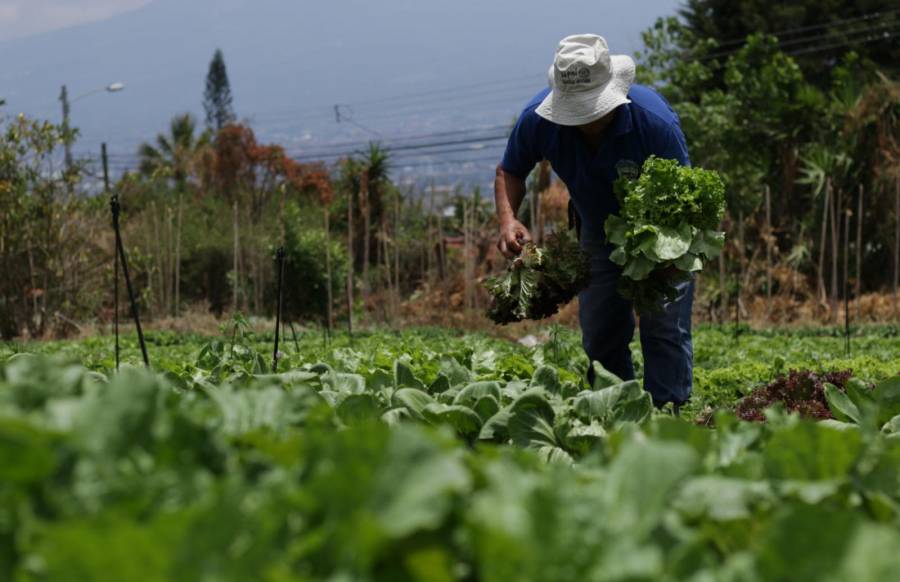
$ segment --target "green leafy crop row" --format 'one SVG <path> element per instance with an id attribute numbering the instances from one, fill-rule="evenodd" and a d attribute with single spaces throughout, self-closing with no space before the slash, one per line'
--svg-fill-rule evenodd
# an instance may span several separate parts
<path id="1" fill-rule="evenodd" d="M 443 357 L 416 370 L 401 360 L 362 376 L 322 363 L 300 365 L 278 375 L 266 373 L 253 346 L 217 341 L 204 345 L 192 365 L 158 374 L 130 368 L 112 377 L 42 356 L 16 355 L 0 367 L 0 578 L 19 581 L 425 580 L 758 580 L 768 579 L 885 580 L 900 566 L 900 458 L 900 442 L 891 430 L 864 421 L 883 413 L 859 413 L 842 401 L 848 423 L 816 424 L 772 410 L 767 424 L 741 423 L 728 413 L 717 414 L 713 430 L 650 412 L 648 399 L 636 383 L 623 383 L 598 369 L 598 384 L 588 390 L 550 365 L 538 366 L 528 379 L 477 379 L 487 359 Z M 886 410 L 897 402 L 883 396 L 854 404 L 858 410 Z"/>

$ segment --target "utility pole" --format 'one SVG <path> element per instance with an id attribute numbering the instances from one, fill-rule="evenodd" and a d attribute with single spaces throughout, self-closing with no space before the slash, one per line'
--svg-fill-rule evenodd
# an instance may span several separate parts
<path id="1" fill-rule="evenodd" d="M 114 322 L 115 344 L 115 360 L 116 370 L 118 371 L 120 364 L 119 320 L 119 272 L 118 247 L 116 246 L 113 259 L 114 265 Z M 101 153 L 103 172 L 104 188 L 104 192 L 107 196 L 110 195 L 107 147 L 105 141 L 101 147 Z"/>
<path id="2" fill-rule="evenodd" d="M 71 139 L 69 138 L 70 124 L 69 120 L 70 116 L 70 104 L 66 85 L 62 85 L 59 99 L 62 105 L 62 115 L 63 119 L 62 124 L 64 135 L 65 168 L 67 173 L 71 172 L 73 164 L 73 160 L 71 148 Z M 71 194 L 72 188 L 71 183 L 67 181 L 69 193 Z"/>

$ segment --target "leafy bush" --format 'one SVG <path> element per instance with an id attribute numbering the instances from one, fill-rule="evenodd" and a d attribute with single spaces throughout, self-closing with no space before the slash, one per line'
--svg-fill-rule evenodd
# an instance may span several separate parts
<path id="1" fill-rule="evenodd" d="M 675 160 L 667 160 L 652 156 L 645 161 L 640 177 L 634 181 L 623 176 L 614 185 L 621 207 L 620 215 L 610 215 L 605 224 L 607 239 L 615 247 L 609 258 L 624 269 L 618 291 L 633 303 L 639 312 L 658 310 L 661 300 L 674 300 L 676 296 L 675 283 L 685 280 L 693 273 L 702 270 L 703 262 L 717 256 L 724 243 L 724 233 L 716 230 L 725 210 L 724 184 L 716 172 L 682 166 Z"/>
<path id="2" fill-rule="evenodd" d="M 588 285 L 590 278 L 589 256 L 570 232 L 552 233 L 541 248 L 530 242 L 525 244 L 521 253 L 510 265 L 503 277 L 489 279 L 485 285 L 493 298 L 487 314 L 495 323 L 504 324 L 530 319 L 537 320 L 552 316 L 558 311 L 560 306 L 569 302 Z"/>
<path id="3" fill-rule="evenodd" d="M 323 228 L 306 226 L 300 217 L 300 211 L 295 205 L 289 205 L 287 212 L 287 218 L 285 222 L 285 291 L 284 314 L 289 319 L 312 319 L 320 321 L 325 319 L 327 300 L 326 239 Z M 345 246 L 333 235 L 328 243 L 330 250 L 331 272 L 331 284 L 332 292 L 335 297 L 345 288 L 348 268 L 348 260 Z M 271 288 L 273 300 L 270 304 L 274 304 L 275 280 Z"/>

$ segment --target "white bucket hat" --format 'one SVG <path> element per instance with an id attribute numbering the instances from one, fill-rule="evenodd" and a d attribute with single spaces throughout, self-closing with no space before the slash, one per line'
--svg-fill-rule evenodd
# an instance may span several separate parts
<path id="1" fill-rule="evenodd" d="M 538 115 L 556 124 L 568 126 L 583 125 L 599 119 L 623 104 L 631 102 L 626 96 L 635 78 L 635 63 L 628 55 L 611 55 L 606 41 L 602 36 L 589 34 L 567 36 L 558 45 L 554 62 L 549 71 L 551 92 L 536 109 Z"/>

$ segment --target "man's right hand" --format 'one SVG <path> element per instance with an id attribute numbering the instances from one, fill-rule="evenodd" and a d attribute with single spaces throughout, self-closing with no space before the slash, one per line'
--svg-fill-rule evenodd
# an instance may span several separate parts
<path id="1" fill-rule="evenodd" d="M 519 255 L 522 250 L 524 243 L 533 240 L 528 230 L 522 223 L 517 220 L 511 220 L 501 225 L 499 240 L 497 246 L 501 253 L 508 259 L 512 259 Z"/>

